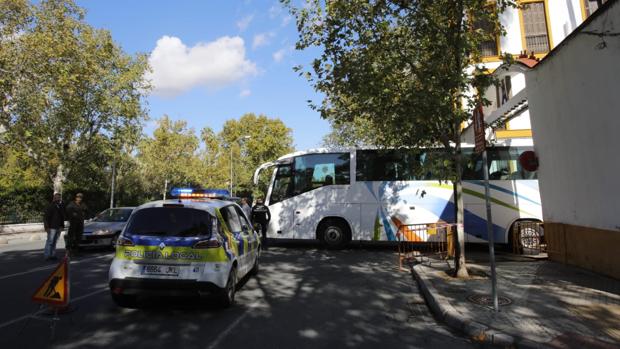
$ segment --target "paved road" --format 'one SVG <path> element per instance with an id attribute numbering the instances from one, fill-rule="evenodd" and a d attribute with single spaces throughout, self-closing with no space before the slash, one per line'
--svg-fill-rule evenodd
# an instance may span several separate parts
<path id="1" fill-rule="evenodd" d="M 424 303 L 410 274 L 396 271 L 394 253 L 384 248 L 354 248 L 338 251 L 324 250 L 311 245 L 273 247 L 263 253 L 260 276 L 247 279 L 237 295 L 237 304 L 231 309 L 219 309 L 212 304 L 194 299 L 158 299 L 150 302 L 141 309 L 125 309 L 114 306 L 107 291 L 107 270 L 113 254 L 108 251 L 92 251 L 73 260 L 71 264 L 71 288 L 74 312 L 63 316 L 57 327 L 54 341 L 50 342 L 49 324 L 43 321 L 27 320 L 27 316 L 38 308 L 28 299 L 55 265 L 41 260 L 42 241 L 0 247 L 0 348 L 206 348 L 415 348 L 472 347 L 471 343 L 448 330 L 433 319 Z"/>

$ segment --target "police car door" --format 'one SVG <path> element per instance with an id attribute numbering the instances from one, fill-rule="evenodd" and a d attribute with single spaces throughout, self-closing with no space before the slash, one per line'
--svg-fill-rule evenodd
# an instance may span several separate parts
<path id="1" fill-rule="evenodd" d="M 243 212 L 238 206 L 235 206 L 236 211 L 240 219 L 241 223 L 242 233 L 242 237 L 244 241 L 244 247 L 246 262 L 246 266 L 248 269 L 248 271 L 253 267 L 255 258 L 257 252 L 258 244 L 258 240 L 257 235 L 252 228 L 252 226 Z"/>
<path id="2" fill-rule="evenodd" d="M 224 218 L 233 236 L 233 243 L 236 245 L 235 248 L 238 252 L 237 258 L 238 264 L 238 271 L 240 276 L 243 276 L 247 271 L 247 250 L 246 245 L 243 238 L 241 221 L 234 206 L 230 205 L 221 209 Z"/>

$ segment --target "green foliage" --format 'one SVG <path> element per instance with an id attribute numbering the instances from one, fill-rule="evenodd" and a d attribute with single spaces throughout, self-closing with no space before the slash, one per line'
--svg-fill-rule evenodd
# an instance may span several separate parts
<path id="1" fill-rule="evenodd" d="M 197 153 L 199 146 L 199 140 L 193 129 L 188 128 L 186 121 L 172 121 L 165 115 L 157 121 L 159 125 L 153 134 L 153 138 L 144 138 L 138 148 L 138 160 L 142 177 L 145 184 L 145 190 L 152 194 L 163 194 L 164 184 L 167 179 L 170 186 L 189 186 L 200 183 L 199 173 L 200 165 L 198 161 Z"/>
<path id="2" fill-rule="evenodd" d="M 484 88 L 480 84 L 490 82 L 480 78 L 483 69 L 471 67 L 480 57 L 478 46 L 482 41 L 501 32 L 502 28 L 498 21 L 498 13 L 511 4 L 509 0 L 499 0 L 497 6 L 487 6 L 487 0 L 395 1 L 345 0 L 328 2 L 324 7 L 318 0 L 303 9 L 290 8 L 296 16 L 300 36 L 296 48 L 305 49 L 315 46 L 322 48 L 321 53 L 313 62 L 309 70 L 297 66 L 298 72 L 307 77 L 316 90 L 326 95 L 322 102 L 312 106 L 320 111 L 322 116 L 341 128 L 345 125 L 359 129 L 360 120 L 364 120 L 362 129 L 377 130 L 373 135 L 373 144 L 388 146 L 434 146 L 441 144 L 449 148 L 460 140 L 460 124 L 469 118 L 477 97 L 469 92 L 474 88 Z M 485 32 L 475 28 L 475 22 L 469 17 L 494 23 L 494 32 Z"/>
<path id="3" fill-rule="evenodd" d="M 373 125 L 369 120 L 361 118 L 355 118 L 350 121 L 343 121 L 330 119 L 331 132 L 323 138 L 323 145 L 327 147 L 358 147 L 379 145 L 377 142 L 376 135 L 381 131 L 373 129 Z"/>
<path id="4" fill-rule="evenodd" d="M 39 186 L 36 187 L 0 188 L 0 224 L 20 223 L 29 222 L 41 222 L 43 214 L 45 208 L 52 198 L 52 188 L 48 186 Z"/>
<path id="5" fill-rule="evenodd" d="M 256 115 L 252 113 L 247 113 L 238 120 L 229 120 L 225 123 L 219 136 L 222 146 L 230 152 L 231 147 L 233 154 L 233 182 L 235 186 L 235 195 L 245 195 L 264 196 L 265 192 L 253 191 L 252 177 L 255 169 L 263 163 L 274 160 L 283 155 L 293 151 L 293 141 L 291 131 L 280 119 L 271 119 L 264 115 Z M 244 135 L 251 138 L 243 140 Z M 230 159 L 228 163 L 230 169 Z"/>
<path id="6" fill-rule="evenodd" d="M 113 41 L 109 31 L 93 29 L 83 19 L 83 11 L 70 0 L 45 0 L 33 5 L 17 0 L 4 0 L 1 14 L 3 35 L 0 39 L 0 68 L 3 72 L 0 82 L 0 125 L 6 132 L 3 143 L 30 157 L 42 175 L 51 182 L 60 170 L 56 185 L 70 175 L 74 179 L 89 178 L 110 152 L 112 138 L 135 141 L 145 114 L 141 106 L 141 98 L 148 86 L 142 79 L 147 66 L 145 55 L 128 56 Z"/>
<path id="7" fill-rule="evenodd" d="M 145 191 L 152 197 L 162 194 L 165 180 L 169 182 L 169 189 L 173 186 L 193 186 L 207 188 L 229 188 L 230 182 L 231 156 L 232 154 L 234 194 L 239 195 L 260 195 L 265 193 L 255 192 L 252 182 L 253 171 L 261 164 L 273 160 L 293 150 L 291 131 L 281 120 L 249 113 L 244 115 L 237 120 L 233 119 L 226 121 L 221 132 L 215 133 L 211 127 L 202 128 L 199 139 L 194 130 L 190 128 L 182 121 L 172 121 L 166 116 L 159 120 L 159 126 L 155 131 L 152 138 L 145 138 L 140 145 L 137 158 Z"/>
<path id="8" fill-rule="evenodd" d="M 359 0 L 309 1 L 305 7 L 300 9 L 293 7 L 290 0 L 282 0 L 296 17 L 299 34 L 297 49 L 320 48 L 320 55 L 312 61 L 311 68 L 296 67 L 324 97 L 320 104 L 313 104 L 323 117 L 340 127 L 348 125 L 355 129 L 360 119 L 365 121 L 364 128 L 375 131 L 374 144 L 388 147 L 435 147 L 442 144 L 451 155 L 450 161 L 432 161 L 440 166 L 440 172 L 455 183 L 458 231 L 456 266 L 458 276 L 466 276 L 464 265 L 463 210 L 461 174 L 461 125 L 470 118 L 475 105 L 484 102 L 473 91 L 485 89 L 491 81 L 484 77 L 484 68 L 476 65 L 480 60 L 479 44 L 504 32 L 498 16 L 508 6 L 514 6 L 513 0 L 497 0 L 491 5 L 485 0 Z M 490 32 L 481 29 L 480 23 L 492 23 Z"/>
<path id="9" fill-rule="evenodd" d="M 172 121 L 164 115 L 152 137 L 142 136 L 142 128 L 147 116 L 141 100 L 150 87 L 143 77 L 148 69 L 146 54 L 128 55 L 113 41 L 109 31 L 92 28 L 84 20 L 84 11 L 71 0 L 44 0 L 32 3 L 25 0 L 0 0 L 0 216 L 37 217 L 51 198 L 53 181 L 55 190 L 62 191 L 66 200 L 78 191 L 85 193 L 87 203 L 94 213 L 108 206 L 113 169 L 116 181 L 115 205 L 139 205 L 145 201 L 161 197 L 166 179 L 170 186 L 185 185 L 219 188 L 228 188 L 232 153 L 236 193 L 247 195 L 252 192 L 251 175 L 256 166 L 292 151 L 291 131 L 282 121 L 261 115 L 247 114 L 236 120 L 229 120 L 218 134 L 206 126 L 199 137 L 182 121 Z M 252 136 L 248 141 L 239 142 L 242 135 Z"/>
<path id="10" fill-rule="evenodd" d="M 36 169 L 32 161 L 26 154 L 17 151 L 8 147 L 2 147 L 0 151 L 0 190 L 24 189 L 40 187 L 46 184 L 45 178 L 41 176 Z"/>

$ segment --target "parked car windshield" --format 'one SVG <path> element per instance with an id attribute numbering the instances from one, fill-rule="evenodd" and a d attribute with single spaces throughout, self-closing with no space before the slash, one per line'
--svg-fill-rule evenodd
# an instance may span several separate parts
<path id="1" fill-rule="evenodd" d="M 131 209 L 107 209 L 96 216 L 92 221 L 101 222 L 126 222 L 129 218 L 133 210 Z"/>
<path id="2" fill-rule="evenodd" d="M 139 210 L 134 214 L 125 231 L 125 234 L 130 235 L 163 236 L 187 237 L 190 236 L 210 236 L 212 229 L 212 216 L 206 211 L 191 208 L 177 207 L 154 207 Z"/>

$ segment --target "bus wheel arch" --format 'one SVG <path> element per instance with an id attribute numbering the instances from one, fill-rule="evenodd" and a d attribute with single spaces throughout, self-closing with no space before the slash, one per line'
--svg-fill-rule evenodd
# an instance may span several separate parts
<path id="1" fill-rule="evenodd" d="M 345 218 L 334 216 L 330 216 L 322 219 L 319 223 L 316 230 L 316 238 L 328 247 L 333 248 L 341 247 L 352 240 L 352 231 L 349 223 Z"/>
<path id="2" fill-rule="evenodd" d="M 510 224 L 506 234 L 507 242 L 506 246 L 508 247 L 509 251 L 510 252 L 516 251 L 515 250 L 514 241 L 514 229 L 515 225 L 519 222 L 537 222 L 542 223 L 541 219 L 535 218 L 519 218 L 517 219 L 516 219 Z M 519 251 L 521 251 L 522 247 L 523 246 L 518 246 Z"/>

